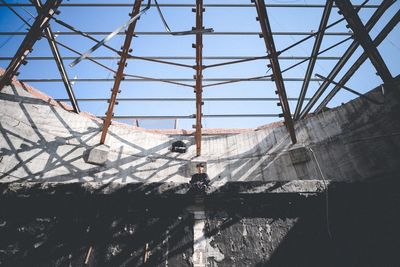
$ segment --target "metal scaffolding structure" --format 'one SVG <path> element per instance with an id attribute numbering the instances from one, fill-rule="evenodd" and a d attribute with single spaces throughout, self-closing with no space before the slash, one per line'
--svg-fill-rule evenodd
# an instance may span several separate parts
<path id="1" fill-rule="evenodd" d="M 0 36 L 21 36 L 23 40 L 14 56 L 0 56 L 0 61 L 11 61 L 0 80 L 0 90 L 17 76 L 19 67 L 29 61 L 44 61 L 55 60 L 61 78 L 34 78 L 18 79 L 22 82 L 30 82 L 63 83 L 69 98 L 56 98 L 57 101 L 69 101 L 75 112 L 80 113 L 78 102 L 108 102 L 108 107 L 104 117 L 100 116 L 104 121 L 100 143 L 106 143 L 107 132 L 113 120 L 137 120 L 172 119 L 190 119 L 194 121 L 196 152 L 197 156 L 201 156 L 202 118 L 215 118 L 282 117 L 293 144 L 297 142 L 295 128 L 296 121 L 303 119 L 319 103 L 314 112 L 321 112 L 336 94 L 342 89 L 370 100 L 369 98 L 345 85 L 362 64 L 369 58 L 384 83 L 392 83 L 393 77 L 377 48 L 400 21 L 400 10 L 396 13 L 373 40 L 369 34 L 386 11 L 394 4 L 396 0 L 383 0 L 381 4 L 368 4 L 368 0 L 359 5 L 354 5 L 348 0 L 326 0 L 319 4 L 267 3 L 263 0 L 254 0 L 249 4 L 207 4 L 200 0 L 196 0 L 192 3 L 165 3 L 159 4 L 155 1 L 132 0 L 132 3 L 70 3 L 59 0 L 48 0 L 43 5 L 40 0 L 35 0 L 30 3 L 8 3 L 4 0 L 0 0 L 0 7 L 8 8 L 30 28 L 27 32 L 11 31 L 0 31 Z M 128 22 L 111 33 L 104 31 L 83 31 L 56 17 L 58 8 L 99 8 L 132 7 Z M 134 55 L 131 48 L 134 37 L 143 35 L 150 36 L 171 35 L 190 35 L 195 37 L 194 54 L 189 56 L 179 55 L 178 50 L 176 55 L 150 56 L 142 56 Z M 113 82 L 110 98 L 99 97 L 81 98 L 75 96 L 65 63 L 66 60 L 73 61 L 69 66 L 73 66 L 82 61 L 89 61 L 112 73 L 115 78 L 76 78 L 73 82 Z M 245 38 L 257 35 L 263 39 L 267 53 L 262 55 L 203 56 L 203 39 L 204 35 L 221 36 L 241 36 Z M 216 31 L 204 27 L 203 14 L 207 8 L 239 8 L 253 9 L 256 13 L 260 28 L 252 31 Z M 288 8 L 311 9 L 321 13 L 321 20 L 318 28 L 315 32 L 295 31 L 280 32 L 272 30 L 268 14 L 277 8 Z M 114 115 L 114 108 L 120 101 L 129 102 L 194 102 L 196 111 L 194 115 Z M 171 84 L 188 88 L 194 91 L 194 97 L 144 98 L 119 98 L 121 82 L 151 82 Z M 267 82 L 275 83 L 277 97 L 254 98 L 250 97 L 202 97 L 204 88 L 244 82 Z M 281 114 L 270 113 L 258 114 L 241 113 L 231 114 L 203 114 L 203 106 L 205 102 L 222 102 L 220 101 L 238 102 L 261 101 L 268 102 L 275 101 L 282 110 Z M 268 60 L 271 73 L 260 76 L 227 78 L 223 77 L 203 78 L 203 71 L 207 69 L 219 68 L 231 65 L 264 60 Z M 195 70 L 193 78 L 181 77 L 170 77 L 164 78 L 143 76 L 127 73 L 126 65 L 133 60 L 142 61 L 173 67 Z M 174 32 L 169 27 L 160 8 L 191 8 L 194 15 L 195 26 L 189 31 Z M 167 31 L 135 31 L 135 27 L 142 14 L 152 8 L 156 8 Z M 55 35 L 60 36 L 78 36 L 95 43 L 87 52 L 79 51 L 56 39 Z M 47 39 L 53 56 L 28 56 L 39 38 Z M 315 37 L 311 54 L 307 56 L 296 55 L 288 56 L 281 55 L 305 42 Z M 317 61 L 337 61 L 330 73 L 325 76 L 315 73 L 314 68 Z M 365 51 L 355 62 L 339 81 L 334 81 L 359 46 Z M 32 25 L 21 16 L 15 8 L 28 7 L 36 8 L 37 14 Z M 295 98 L 287 96 L 285 82 L 302 82 L 299 96 Z M 274 36 L 297 36 L 302 38 L 286 47 L 277 47 Z M 284 77 L 283 74 L 308 61 L 304 77 Z M 321 54 L 352 40 L 343 55 L 325 56 Z M 125 40 L 120 50 L 108 44 L 111 38 L 118 35 L 125 35 Z M 359 16 L 359 11 L 371 8 L 374 12 L 365 26 Z M 322 40 L 328 35 L 340 39 L 321 51 Z M 310 82 L 323 81 L 313 95 L 306 98 Z M 327 30 L 342 22 L 347 22 L 350 31 L 337 31 Z M 328 24 L 333 10 L 338 11 L 342 15 L 340 19 Z M 118 60 L 117 71 L 107 66 L 103 60 Z M 91 55 L 100 47 L 114 55 Z M 50 23 L 54 23 L 68 30 L 53 32 Z M 331 84 L 335 86 L 321 102 L 320 99 Z M 298 61 L 284 68 L 281 67 L 281 61 Z M 58 47 L 68 50 L 72 55 L 62 56 Z M 290 110 L 289 101 L 295 104 L 294 115 Z M 191 60 L 195 65 L 185 63 Z"/>
<path id="2" fill-rule="evenodd" d="M 330 84 L 335 78 L 339 73 L 354 53 L 360 44 L 356 39 L 352 43 L 343 55 L 341 59 L 339 60 L 330 73 L 316 92 L 312 97 L 312 98 L 307 104 L 300 114 L 300 118 L 304 118 L 311 110 L 321 97 Z M 366 31 L 370 31 L 382 16 L 384 13 L 395 1 L 391 0 L 384 0 L 365 25 Z M 355 12 L 353 12 L 353 16 L 358 16 Z M 341 2 L 340 0 L 336 2 Z"/>

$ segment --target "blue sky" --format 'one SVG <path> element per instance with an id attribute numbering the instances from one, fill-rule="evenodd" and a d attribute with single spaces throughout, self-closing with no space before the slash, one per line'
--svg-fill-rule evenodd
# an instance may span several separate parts
<path id="1" fill-rule="evenodd" d="M 83 31 L 94 31 L 111 32 L 129 19 L 130 7 L 80 7 L 61 7 L 58 18 Z M 255 20 L 256 10 L 252 7 L 244 8 L 207 8 L 204 14 L 204 24 L 206 28 L 213 28 L 215 32 L 260 32 L 259 23 Z M 266 54 L 264 42 L 256 35 L 243 36 L 221 35 L 205 35 L 204 40 L 204 56 L 262 56 Z M 133 40 L 133 54 L 140 56 L 195 56 L 195 51 L 191 46 L 196 36 L 153 36 L 141 35 Z M 273 32 L 290 32 L 295 31 L 308 32 L 317 31 L 323 8 L 268 8 L 268 13 Z M 195 113 L 195 102 L 120 102 L 115 111 L 115 115 L 190 115 Z M 161 98 L 166 97 L 194 97 L 193 89 L 157 82 L 124 82 L 121 87 L 122 92 L 119 97 Z M 253 97 L 257 98 L 274 97 L 275 85 L 269 81 L 252 81 L 207 88 L 203 92 L 204 97 Z M 205 102 L 203 114 L 252 114 L 281 113 L 275 102 L 254 101 L 256 102 Z M 162 78 L 193 78 L 194 69 L 183 68 L 136 60 L 130 60 L 125 73 Z M 204 78 L 228 78 L 251 77 L 265 75 L 268 63 L 265 59 L 246 63 L 204 70 Z M 381 53 L 393 76 L 400 74 L 400 28 L 398 24 L 378 49 Z M 205 118 L 202 125 L 207 128 L 232 128 L 255 127 L 280 119 L 279 118 Z M 38 61 L 30 60 L 28 64 L 20 69 L 19 79 L 60 78 L 54 61 Z M 190 8 L 179 8 L 163 7 L 163 13 L 173 31 L 190 30 L 195 24 L 195 17 Z M 380 84 L 381 80 L 368 60 L 346 85 L 362 93 Z M 76 82 L 73 87 L 78 98 L 98 97 L 109 98 L 112 82 L 94 83 Z M 114 78 L 111 73 L 88 61 L 84 61 L 73 68 L 66 66 L 70 78 Z M 164 27 L 155 8 L 151 8 L 137 23 L 136 31 L 150 31 L 165 32 Z M 17 31 L 27 31 L 20 20 L 5 7 L 0 7 L 0 32 Z M 7 35 L 0 35 L 0 58 L 13 56 L 24 36 L 16 36 L 10 39 Z M 93 46 L 93 42 L 80 36 L 72 36 L 58 35 L 57 40 L 81 52 Z M 68 98 L 62 83 L 32 83 L 30 84 L 55 98 Z M 309 40 L 281 55 L 283 56 L 310 56 L 315 38 Z M 400 2 L 395 2 L 370 33 L 373 39 L 376 35 L 400 8 Z M 80 109 L 102 116 L 107 108 L 107 103 L 80 102 Z M 277 50 L 281 50 L 305 36 L 274 36 Z M 337 61 L 331 60 L 319 60 L 313 71 L 326 77 Z M 31 56 L 52 56 L 47 42 L 44 38 L 37 42 Z M 283 74 L 284 78 L 303 78 L 308 64 L 305 63 Z M 303 82 L 285 82 L 288 97 L 298 97 Z M 151 128 L 169 128 L 173 126 L 173 121 L 141 121 L 141 126 Z M 330 103 L 329 107 L 333 107 L 356 97 L 342 90 Z M 302 4 L 325 4 L 320 0 L 276 1 L 266 0 L 267 4 L 285 3 Z M 340 57 L 351 42 L 351 40 L 322 55 Z M 349 36 L 325 36 L 321 48 L 323 49 Z M 360 47 L 336 79 L 338 81 L 345 72 L 363 51 Z M 237 0 L 204 0 L 205 3 L 225 3 L 248 4 L 251 1 Z M 375 9 L 367 8 L 358 13 L 365 24 Z M 109 44 L 118 49 L 124 41 L 124 35 L 118 35 Z M 26 11 L 36 14 L 34 8 L 15 8 L 26 19 L 31 18 Z M 93 56 L 115 56 L 113 52 L 101 47 Z M 332 32 L 349 32 L 343 22 L 327 31 Z M 190 129 L 194 120 L 179 120 L 179 128 Z M 311 82 L 306 96 L 311 97 L 318 87 L 318 82 Z M 280 60 L 282 69 L 296 63 L 296 60 Z M 335 7 L 331 14 L 329 23 L 341 18 Z M 117 60 L 102 60 L 101 62 L 115 69 Z M 53 22 L 51 24 L 54 32 L 68 30 Z M 60 48 L 62 56 L 76 56 L 67 50 Z M 159 4 L 183 2 L 175 0 L 159 0 Z M 9 61 L 1 60 L 0 65 L 3 69 L 8 66 Z M 178 62 L 194 65 L 194 60 L 183 60 Z M 27 3 L 27 0 L 15 1 L 8 0 L 7 3 Z M 90 1 L 71 0 L 64 3 L 81 3 Z M 291 111 L 294 112 L 296 102 L 290 102 Z M 368 4 L 378 4 L 383 1 L 370 0 Z M 103 4 L 112 2 L 111 0 L 95 1 Z M 133 1 L 119 0 L 118 3 L 132 3 Z M 203 61 L 207 65 L 220 61 Z M 363 1 L 357 0 L 352 4 L 359 4 Z M 192 0 L 183 3 L 195 3 Z M 105 36 L 96 36 L 99 40 Z M 66 65 L 72 61 L 65 60 Z"/>

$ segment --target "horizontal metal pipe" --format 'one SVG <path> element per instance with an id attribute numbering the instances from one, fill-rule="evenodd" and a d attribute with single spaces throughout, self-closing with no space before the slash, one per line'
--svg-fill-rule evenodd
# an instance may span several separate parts
<path id="1" fill-rule="evenodd" d="M 347 91 L 352 93 L 373 103 L 378 105 L 383 104 L 371 98 L 366 95 L 360 93 L 355 90 L 352 89 L 347 86 L 344 85 L 329 79 L 321 75 L 317 74 L 314 75 L 322 80 L 327 80 L 331 83 L 344 89 Z"/>
<path id="2" fill-rule="evenodd" d="M 326 52 L 348 41 L 352 39 L 353 38 L 349 37 L 336 43 L 326 48 L 318 53 L 319 54 L 325 53 Z M 289 70 L 294 68 L 311 59 L 309 57 L 296 63 L 291 66 L 288 67 L 283 70 L 282 69 L 282 73 L 289 71 Z"/>
<path id="3" fill-rule="evenodd" d="M 134 4 L 124 3 L 62 3 L 61 6 L 66 7 L 132 7 Z M 317 4 L 266 4 L 266 8 L 323 8 L 325 5 Z M 229 4 L 204 4 L 204 7 L 215 8 L 224 8 L 228 7 L 237 8 L 250 7 L 254 8 L 254 4 L 233 4 L 227 3 Z M 183 7 L 192 8 L 196 6 L 193 4 L 183 4 L 166 3 L 158 5 L 161 7 Z M 11 3 L 8 5 L 16 7 L 32 7 L 32 4 L 24 3 Z M 366 5 L 362 8 L 377 8 L 379 5 L 370 4 L 372 5 Z M 0 4 L 0 7 L 5 5 L 4 4 Z M 150 5 L 155 7 L 155 4 Z M 355 8 L 359 5 L 354 5 Z"/>
<path id="4" fill-rule="evenodd" d="M 124 79 L 125 82 L 160 82 L 167 81 L 182 82 L 186 82 L 193 81 L 193 79 L 187 78 L 157 78 L 157 80 L 147 79 L 137 79 L 134 78 L 130 79 Z M 73 80 L 75 82 L 112 82 L 115 80 L 111 78 L 78 78 Z M 62 82 L 62 79 L 53 79 L 19 79 L 19 81 L 24 82 L 34 83 L 39 82 Z M 207 79 L 203 79 L 203 81 L 208 82 L 212 82 L 233 81 L 244 81 L 243 79 L 237 78 L 209 78 Z M 283 81 L 303 81 L 305 78 L 284 78 Z M 248 81 L 258 82 L 263 81 L 273 81 L 269 78 L 261 78 L 263 79 L 245 80 Z M 316 82 L 321 80 L 319 79 L 313 78 L 309 81 L 312 81 Z"/>
<path id="5" fill-rule="evenodd" d="M 233 31 L 231 32 L 205 32 L 201 34 L 206 35 L 240 35 L 238 36 L 246 35 L 250 35 L 259 36 L 262 32 L 243 32 Z M 311 32 L 273 32 L 273 35 L 288 36 L 294 36 L 292 35 L 301 36 L 309 36 L 315 34 Z M 134 35 L 161 35 L 172 36 L 167 32 L 151 32 L 145 31 L 147 32 L 135 32 Z M 26 32 L 8 32 L 4 31 L 0 32 L 0 36 L 22 36 L 26 35 Z M 325 35 L 328 36 L 351 36 L 354 34 L 350 32 L 326 32 Z M 80 34 L 75 32 L 55 32 L 55 35 L 80 36 Z M 95 31 L 97 32 L 84 32 L 93 36 L 100 35 L 104 36 L 110 34 L 110 32 L 101 32 Z M 120 32 L 116 35 L 125 35 L 125 32 Z"/>
<path id="6" fill-rule="evenodd" d="M 188 102 L 197 100 L 194 98 L 119 98 L 117 99 L 118 101 L 137 102 L 147 101 L 149 102 L 153 101 L 162 102 Z M 204 103 L 205 102 L 224 101 L 279 101 L 279 98 L 203 98 Z M 107 101 L 110 99 L 106 98 L 78 98 L 77 100 L 81 102 L 102 102 Z M 57 101 L 61 101 L 66 102 L 70 100 L 66 98 L 60 98 L 58 99 L 54 99 Z M 296 101 L 299 99 L 297 98 L 288 98 L 288 101 Z M 305 100 L 309 100 L 309 98 L 305 98 Z"/>
<path id="7" fill-rule="evenodd" d="M 174 115 L 170 116 L 166 115 L 154 116 L 148 115 L 150 116 L 142 116 L 140 115 L 136 116 L 131 115 L 127 116 L 115 116 L 111 119 L 116 120 L 126 120 L 130 119 L 147 120 L 162 120 L 183 119 L 195 119 L 195 115 L 178 115 L 174 116 Z M 251 117 L 279 117 L 279 114 L 210 114 L 201 116 L 204 118 L 224 118 Z M 99 117 L 103 119 L 106 117 L 104 116 Z"/>
<path id="8" fill-rule="evenodd" d="M 161 60 L 195 60 L 195 57 L 187 56 L 142 56 L 143 58 Z M 257 56 L 211 56 L 207 57 L 203 57 L 204 60 L 238 60 L 243 59 L 254 58 Z M 282 60 L 307 60 L 310 58 L 307 56 L 280 56 L 279 59 Z M 121 57 L 113 56 L 98 56 L 96 57 L 91 57 L 91 59 L 96 60 L 117 60 Z M 33 56 L 26 59 L 31 60 L 39 61 L 43 60 L 54 60 L 54 57 L 42 56 Z M 326 56 L 316 58 L 319 60 L 338 60 L 342 57 Z M 14 59 L 12 57 L 0 57 L 0 61 L 5 61 Z M 76 57 L 64 56 L 62 60 L 72 60 L 76 59 Z M 127 60 L 135 60 L 135 58 L 130 58 Z"/>

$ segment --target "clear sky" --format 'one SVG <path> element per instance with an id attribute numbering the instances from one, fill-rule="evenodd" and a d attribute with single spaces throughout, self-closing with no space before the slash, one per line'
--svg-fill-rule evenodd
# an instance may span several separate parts
<path id="1" fill-rule="evenodd" d="M 83 31 L 111 32 L 129 19 L 130 7 L 60 7 L 61 13 L 58 18 Z M 256 11 L 254 7 L 234 8 L 209 7 L 204 14 L 204 26 L 218 32 L 260 32 L 260 27 L 256 19 Z M 266 54 L 264 42 L 256 35 L 237 36 L 231 35 L 204 35 L 204 56 L 262 56 Z M 155 36 L 141 35 L 133 39 L 133 54 L 139 56 L 195 56 L 195 50 L 191 46 L 196 36 Z M 267 8 L 273 32 L 309 32 L 318 30 L 323 8 L 280 8 Z M 120 102 L 115 111 L 115 115 L 190 115 L 195 113 L 195 102 Z M 143 98 L 184 97 L 195 98 L 191 88 L 157 82 L 124 82 L 121 87 L 122 92 L 118 97 Z M 252 97 L 256 98 L 275 97 L 275 83 L 268 81 L 252 81 L 207 88 L 204 89 L 203 96 L 207 98 L 218 97 Z M 203 114 L 254 114 L 281 113 L 275 102 L 255 101 L 251 102 L 205 102 Z M 136 60 L 130 60 L 125 73 L 162 78 L 193 78 L 194 70 L 190 69 Z M 204 78 L 241 78 L 265 75 L 268 63 L 265 59 L 252 62 L 204 70 Z M 378 48 L 394 77 L 400 74 L 400 28 L 398 24 L 387 38 Z M 255 127 L 280 119 L 279 118 L 205 118 L 202 125 L 206 128 L 232 128 Z M 195 17 L 190 7 L 163 7 L 163 13 L 173 31 L 190 30 L 195 24 Z M 60 78 L 57 68 L 53 60 L 42 61 L 30 60 L 28 64 L 20 69 L 19 79 Z M 363 93 L 379 85 L 381 81 L 368 59 L 347 84 L 351 88 Z M 88 61 L 84 61 L 72 68 L 68 66 L 71 60 L 65 60 L 69 77 L 86 78 L 113 78 L 113 74 Z M 93 83 L 77 82 L 73 84 L 75 93 L 78 98 L 109 98 L 112 82 Z M 5 7 L 0 7 L 0 32 L 27 32 L 27 26 Z M 165 32 L 164 26 L 154 6 L 138 22 L 136 28 L 138 32 L 148 31 Z M 12 57 L 23 39 L 23 36 L 9 36 L 0 34 L 0 57 Z M 85 51 L 95 44 L 91 41 L 81 36 L 58 35 L 57 40 L 81 52 Z M 68 98 L 62 83 L 35 83 L 30 84 L 55 98 Z M 400 8 L 400 2 L 396 1 L 384 15 L 371 32 L 373 39 Z M 80 109 L 103 117 L 107 107 L 107 102 L 80 102 Z M 281 56 L 310 56 L 315 38 L 310 40 L 286 52 Z M 291 35 L 285 36 L 275 35 L 276 50 L 281 50 L 305 36 Z M 337 60 L 318 60 L 313 72 L 327 76 Z M 51 56 L 51 51 L 45 38 L 37 42 L 31 56 Z M 304 78 L 308 62 L 303 64 L 283 74 L 284 78 Z M 151 128 L 173 128 L 173 121 L 140 121 L 141 126 Z M 303 82 L 285 82 L 288 97 L 298 97 Z M 323 0 L 290 0 L 286 1 L 266 0 L 267 4 L 283 3 L 288 4 L 325 4 Z M 355 97 L 350 93 L 342 91 L 330 102 L 329 107 L 334 107 Z M 321 50 L 347 37 L 326 35 L 323 40 Z M 321 56 L 341 56 L 352 41 L 349 41 Z M 237 0 L 204 0 L 205 4 L 225 3 L 248 4 L 251 1 Z M 37 15 L 33 7 L 15 8 L 25 18 L 33 22 L 28 12 Z M 360 47 L 336 79 L 338 81 L 345 72 L 363 51 Z M 366 8 L 358 13 L 365 24 L 376 9 Z M 124 35 L 118 35 L 108 44 L 119 49 L 124 40 Z M 92 55 L 97 56 L 116 56 L 114 52 L 101 48 Z M 327 31 L 329 32 L 349 32 L 343 22 Z M 306 97 L 311 97 L 318 87 L 318 81 L 311 81 Z M 159 4 L 174 3 L 195 3 L 195 0 L 159 0 Z M 189 129 L 193 126 L 193 120 L 179 120 L 179 128 Z M 341 18 L 335 7 L 331 13 L 329 24 Z M 280 60 L 282 70 L 298 61 L 296 60 Z M 106 65 L 116 69 L 118 60 L 100 60 Z M 52 21 L 51 25 L 54 32 L 68 30 Z M 63 48 L 60 48 L 62 56 L 77 56 Z M 90 3 L 94 1 L 70 0 L 63 3 Z M 0 60 L 0 67 L 6 68 L 10 60 Z M 8 3 L 28 3 L 27 0 L 7 0 Z M 182 60 L 177 62 L 194 65 L 194 60 Z M 118 0 L 117 3 L 132 3 L 134 0 Z M 295 110 L 296 102 L 290 101 L 291 111 Z M 115 1 L 107 0 L 97 0 L 98 3 L 109 3 Z M 367 4 L 379 4 L 383 1 L 372 0 Z M 205 65 L 221 61 L 204 60 Z M 362 0 L 353 0 L 352 4 L 360 4 Z M 99 35 L 95 38 L 101 39 L 106 35 Z"/>

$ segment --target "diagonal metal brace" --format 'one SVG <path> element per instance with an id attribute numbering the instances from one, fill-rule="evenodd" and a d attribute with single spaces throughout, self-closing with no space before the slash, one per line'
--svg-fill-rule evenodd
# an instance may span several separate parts
<path id="1" fill-rule="evenodd" d="M 319 27 L 318 33 L 315 40 L 312 52 L 310 59 L 305 76 L 300 93 L 298 103 L 297 103 L 294 115 L 294 119 L 297 120 L 301 111 L 308 88 L 310 81 L 315 65 L 324 35 L 325 31 L 330 15 L 333 5 L 333 0 L 327 0 L 326 3 L 321 20 Z"/>
<path id="2" fill-rule="evenodd" d="M 374 44 L 368 32 L 357 13 L 355 11 L 353 6 L 349 0 L 335 0 L 337 6 L 345 18 L 354 33 L 355 38 L 358 42 L 363 48 L 367 54 L 372 63 L 381 79 L 386 83 L 393 81 L 393 78 L 389 70 L 384 61 L 377 48 Z"/>
<path id="3" fill-rule="evenodd" d="M 124 78 L 124 70 L 127 63 L 128 56 L 133 37 L 133 35 L 136 25 L 136 20 L 131 24 L 130 24 L 126 32 L 126 36 L 122 50 L 121 57 L 118 63 L 118 69 L 116 73 L 108 108 L 104 122 L 103 127 L 100 143 L 104 145 L 106 138 L 113 114 L 114 107 L 117 101 L 117 95 L 119 92 L 121 82 Z M 131 14 L 131 18 L 137 17 L 140 12 L 140 7 L 143 0 L 136 0 Z"/>
<path id="4" fill-rule="evenodd" d="M 139 11 L 133 16 L 123 25 L 119 27 L 107 36 L 102 40 L 80 56 L 80 57 L 76 59 L 71 63 L 70 62 L 70 67 L 74 67 L 76 65 L 84 59 L 91 55 L 92 53 L 105 44 L 118 34 L 120 32 L 126 28 L 136 23 L 136 22 L 141 16 L 143 14 L 151 7 L 151 0 L 148 0 L 146 7 Z"/>
<path id="5" fill-rule="evenodd" d="M 36 18 L 32 26 L 29 30 L 17 51 L 0 80 L 0 91 L 5 87 L 3 86 L 10 84 L 12 79 L 16 74 L 21 65 L 24 64 L 26 59 L 28 55 L 32 50 L 35 43 L 40 38 L 42 33 L 47 26 L 51 18 L 55 13 L 60 4 L 61 4 L 62 0 L 47 0 L 41 11 Z"/>
<path id="6" fill-rule="evenodd" d="M 374 44 L 378 47 L 385 39 L 389 33 L 393 30 L 400 21 L 400 9 L 379 33 L 374 40 Z M 338 84 L 343 85 L 347 83 L 354 74 L 360 67 L 368 58 L 368 57 L 365 51 L 354 63 L 338 83 Z M 315 112 L 317 113 L 321 112 L 332 99 L 339 91 L 341 88 L 340 86 L 336 85 L 331 91 L 324 99 L 316 109 Z"/>
<path id="7" fill-rule="evenodd" d="M 49 25 L 45 28 L 44 33 L 46 36 L 51 50 L 62 79 L 66 90 L 73 108 L 74 112 L 79 113 L 80 111 L 77 100 L 73 91 L 73 89 L 70 81 L 62 58 L 57 45 L 55 41 L 55 37 L 52 30 L 50 25 Z M 32 0 L 33 4 L 34 3 L 38 13 L 38 15 L 41 11 L 43 6 L 40 0 Z"/>
<path id="8" fill-rule="evenodd" d="M 299 118 L 303 118 L 310 112 L 313 107 L 318 101 L 330 84 L 329 79 L 330 80 L 334 80 L 335 78 L 343 68 L 359 46 L 359 44 L 355 39 L 348 48 L 341 58 L 334 67 L 327 77 L 329 80 L 325 80 L 315 93 L 307 104 L 301 112 Z M 366 24 L 365 27 L 367 31 L 371 31 L 374 26 L 382 16 L 389 7 L 395 3 L 395 0 L 384 0 L 376 11 L 375 11 Z"/>
<path id="9" fill-rule="evenodd" d="M 294 126 L 288 102 L 284 83 L 281 70 L 279 63 L 275 46 L 272 32 L 267 14 L 264 0 L 254 0 L 258 16 L 258 20 L 260 24 L 262 32 L 262 36 L 264 40 L 268 53 L 271 57 L 269 58 L 273 74 L 273 76 L 277 89 L 277 93 L 279 97 L 280 101 L 280 105 L 282 109 L 284 118 L 285 124 L 288 130 L 293 144 L 297 142 L 295 133 Z"/>

